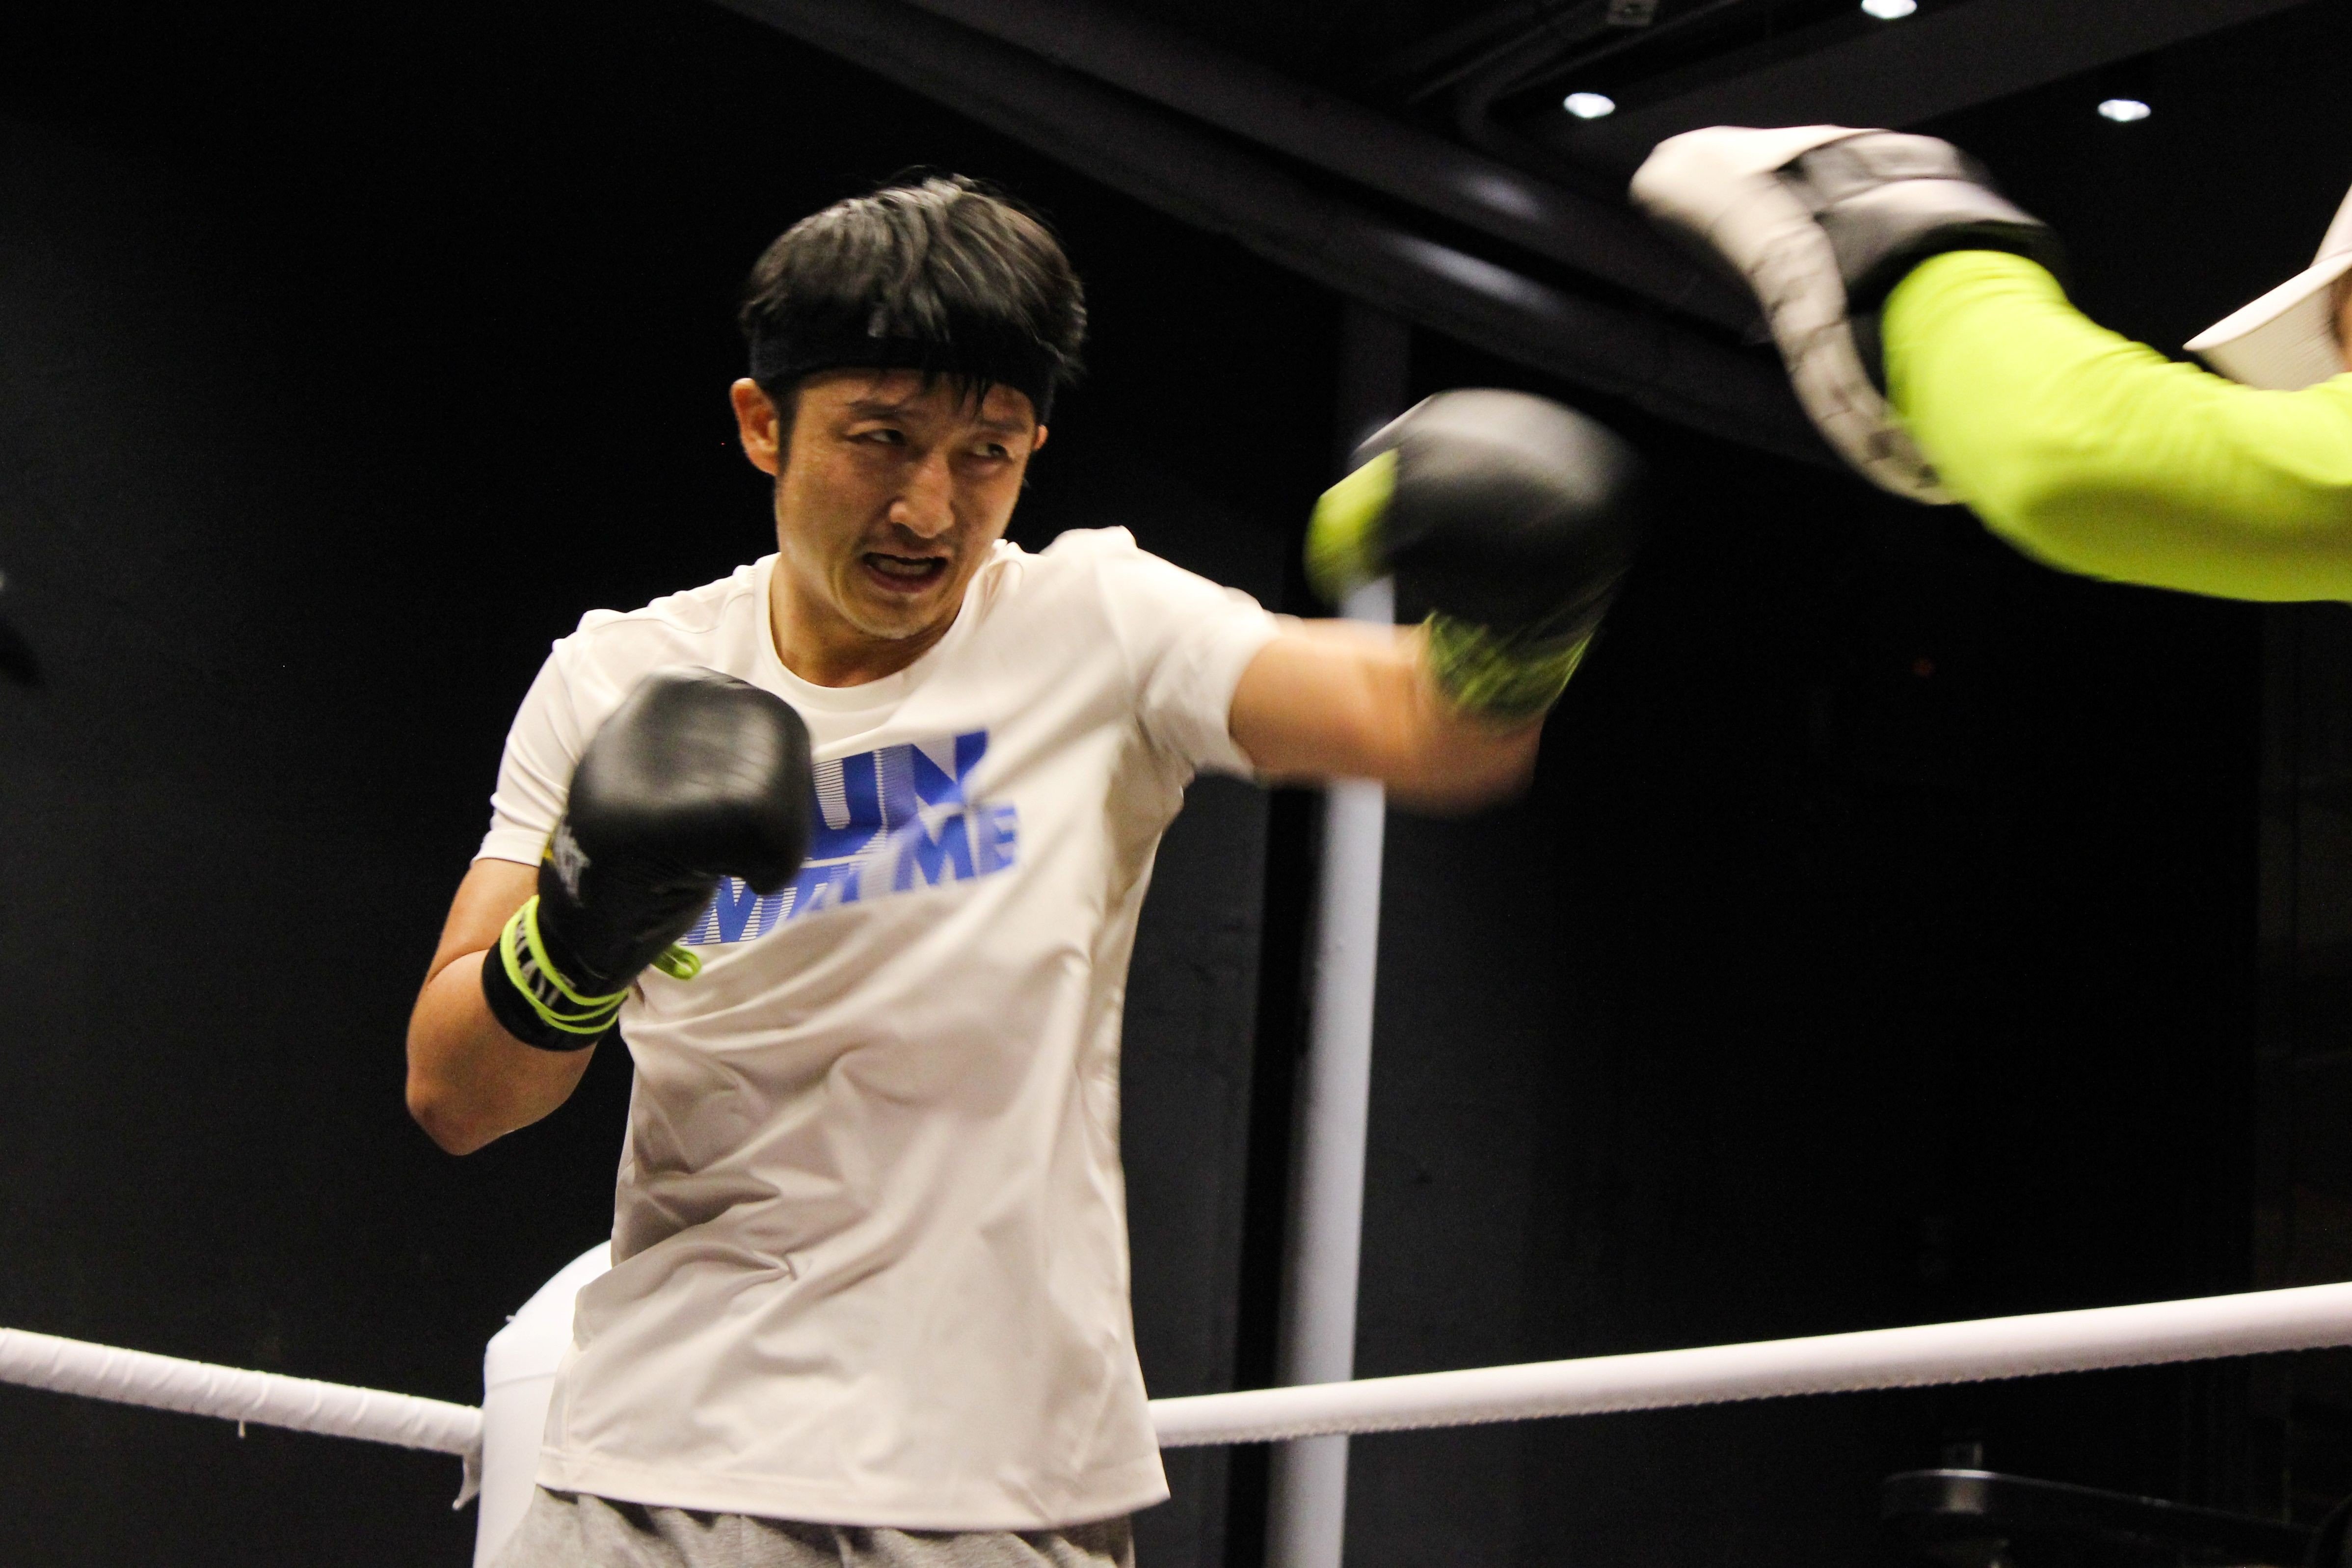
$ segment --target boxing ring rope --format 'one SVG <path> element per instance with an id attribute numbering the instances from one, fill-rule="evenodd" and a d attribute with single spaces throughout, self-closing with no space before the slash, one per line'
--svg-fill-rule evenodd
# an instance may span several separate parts
<path id="1" fill-rule="evenodd" d="M 1797 1396 L 1990 1381 L 2352 1344 L 2352 1282 L 2189 1300 L 1860 1332 L 1731 1345 L 1633 1354 L 1157 1400 L 1150 1406 L 1162 1448 L 1252 1442 L 1689 1406 Z"/>
<path id="2" fill-rule="evenodd" d="M 469 1457 L 479 1448 L 483 1415 L 477 1407 L 416 1396 L 213 1364 L 13 1329 L 0 1329 L 0 1382 L 117 1402 Z"/>
<path id="3" fill-rule="evenodd" d="M 1150 1410 L 1163 1448 L 1276 1441 L 1301 1437 L 1401 1430 L 1811 1395 L 1977 1382 L 2352 1345 L 2352 1282 L 2162 1302 L 1155 1400 Z M 483 1423 L 479 1409 L 436 1400 L 221 1366 L 19 1331 L 0 1329 L 0 1382 L 161 1408 L 449 1453 L 475 1460 Z"/>

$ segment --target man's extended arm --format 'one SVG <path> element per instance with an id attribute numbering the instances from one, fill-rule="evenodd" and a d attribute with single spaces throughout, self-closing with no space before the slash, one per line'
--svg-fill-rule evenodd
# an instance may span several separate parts
<path id="1" fill-rule="evenodd" d="M 1471 388 L 1430 397 L 1373 436 L 1359 453 L 1356 469 L 1322 497 L 1309 528 L 1307 564 L 1318 589 L 1331 601 L 1386 573 L 1431 614 L 1411 631 L 1326 621 L 1296 624 L 1264 647 L 1244 672 L 1229 710 L 1230 735 L 1262 773 L 1276 778 L 1360 777 L 1383 782 L 1402 802 L 1432 810 L 1466 810 L 1517 792 L 1531 772 L 1543 717 L 1583 658 L 1631 562 L 1642 533 L 1640 459 L 1612 432 L 1570 409 L 1528 394 Z"/>
<path id="2" fill-rule="evenodd" d="M 1468 715 L 1444 698 L 1428 670 L 1424 635 L 1418 628 L 1388 630 L 1345 622 L 1308 622 L 1273 639 L 1247 666 L 1234 693 L 1230 722 L 1233 737 L 1261 771 L 1275 779 L 1350 777 L 1378 779 L 1402 803 L 1436 810 L 1466 810 L 1507 797 L 1523 787 L 1536 758 L 1541 719 L 1502 726 Z"/>
<path id="3" fill-rule="evenodd" d="M 2096 326 L 2074 309 L 2053 275 L 2019 256 L 1963 250 L 1933 257 L 1913 270 L 1888 298 L 1883 323 L 1890 399 L 1946 484 L 2004 539 L 2052 566 L 2111 580 L 2260 601 L 2352 598 L 2352 378 L 2338 378 L 2299 392 L 2256 391 L 2177 361 Z"/>

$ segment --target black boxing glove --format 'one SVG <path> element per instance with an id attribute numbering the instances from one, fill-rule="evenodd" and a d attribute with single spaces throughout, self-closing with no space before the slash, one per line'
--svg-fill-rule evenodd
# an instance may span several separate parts
<path id="1" fill-rule="evenodd" d="M 1533 718 L 1559 698 L 1595 634 L 1642 538 L 1641 462 L 1629 445 L 1600 423 L 1549 400 L 1511 392 L 1471 388 L 1433 395 L 1360 446 L 1353 471 L 1321 497 L 1309 528 L 1307 565 L 1316 589 L 1335 601 L 1354 587 L 1392 570 L 1402 603 L 1426 608 L 1431 672 L 1454 705 L 1507 724 Z"/>
<path id="2" fill-rule="evenodd" d="M 795 874 L 807 851 L 814 795 L 808 735 L 797 712 L 772 693 L 710 670 L 680 666 L 647 674 L 592 738 L 574 770 L 566 806 L 539 865 L 538 893 L 511 916 L 481 967 L 485 998 L 499 1024 L 524 1043 L 556 1051 L 586 1049 L 610 1032 L 635 978 L 648 966 L 690 979 L 700 963 L 675 942 L 691 929 L 724 874 L 739 877 L 763 894 L 779 889 Z"/>

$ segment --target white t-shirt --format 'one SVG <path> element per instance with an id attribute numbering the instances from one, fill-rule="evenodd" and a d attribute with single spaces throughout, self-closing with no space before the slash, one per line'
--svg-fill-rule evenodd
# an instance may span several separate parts
<path id="1" fill-rule="evenodd" d="M 763 898 L 730 881 L 689 936 L 704 969 L 688 983 L 649 970 L 620 1018 L 636 1072 L 617 1190 L 613 1270 L 584 1290 L 549 1418 L 539 1483 L 625 1500 L 835 1523 L 947 1530 L 1033 1529 L 1127 1513 L 1167 1496 L 1133 1342 L 1118 1126 L 1118 1051 L 1126 970 L 1157 845 L 1196 768 L 1248 771 L 1227 727 L 1234 685 L 1278 622 L 1254 601 L 1141 551 L 1124 529 L 1068 532 L 1038 555 L 999 543 L 943 640 L 901 674 L 853 688 L 815 687 L 782 665 L 766 618 L 772 558 L 632 613 L 593 612 L 553 649 L 509 737 L 482 856 L 536 863 L 585 741 L 645 674 L 664 664 L 705 664 L 782 695 L 809 723 L 816 761 L 816 831 L 809 861 L 792 887 Z"/>

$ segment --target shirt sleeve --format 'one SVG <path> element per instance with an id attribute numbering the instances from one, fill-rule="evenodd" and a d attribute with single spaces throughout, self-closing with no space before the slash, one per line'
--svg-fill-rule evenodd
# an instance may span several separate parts
<path id="1" fill-rule="evenodd" d="M 546 661 L 521 704 L 507 738 L 491 805 L 491 822 L 476 859 L 499 859 L 536 866 L 562 810 L 573 768 L 583 745 L 560 647 Z"/>
<path id="2" fill-rule="evenodd" d="M 1280 632 L 1282 621 L 1244 592 L 1219 585 L 1123 541 L 1105 555 L 1102 578 L 1112 630 L 1129 657 L 1141 726 L 1154 743 L 1198 769 L 1249 776 L 1255 768 L 1230 736 L 1230 716 L 1234 690 L 1251 660 Z"/>
<path id="3" fill-rule="evenodd" d="M 1891 398 L 1941 477 L 1995 532 L 2022 551 L 2054 567 L 2104 579 L 2255 601 L 2352 600 L 2352 374 L 2294 392 L 2255 390 L 2178 361 L 2098 327 L 2074 309 L 2052 275 L 2017 256 L 1960 251 L 1934 258 L 1914 270 L 1890 297 L 1883 322 Z"/>

